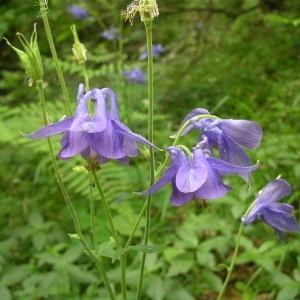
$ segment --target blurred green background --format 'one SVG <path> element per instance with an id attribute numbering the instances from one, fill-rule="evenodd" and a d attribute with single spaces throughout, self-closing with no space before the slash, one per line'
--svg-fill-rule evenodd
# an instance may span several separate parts
<path id="1" fill-rule="evenodd" d="M 160 44 L 166 49 L 154 61 L 155 143 L 160 148 L 173 144 L 169 136 L 175 133 L 183 118 L 194 108 L 203 107 L 222 118 L 247 119 L 258 122 L 263 128 L 264 136 L 259 149 L 249 152 L 253 161 L 260 160 L 260 168 L 252 174 L 252 188 L 247 192 L 245 183 L 235 175 L 224 180 L 235 189 L 226 196 L 210 202 L 211 206 L 204 211 L 195 211 L 193 202 L 181 208 L 169 206 L 170 186 L 153 195 L 151 243 L 169 247 L 161 253 L 148 255 L 143 294 L 145 300 L 165 300 L 215 299 L 227 272 L 217 265 L 230 262 L 241 217 L 259 190 L 279 174 L 292 185 L 293 193 L 285 201 L 295 206 L 295 216 L 299 222 L 300 192 L 300 122 L 300 2 L 289 0 L 179 0 L 157 1 L 161 15 L 153 22 L 153 44 Z M 7 38 L 13 46 L 20 47 L 17 31 L 29 38 L 36 22 L 38 34 L 38 41 L 45 71 L 44 83 L 47 111 L 53 122 L 59 121 L 66 113 L 62 94 L 37 3 L 30 1 L 2 0 L 0 4 L 0 55 L 1 61 L 0 80 L 0 178 L 0 300 L 65 299 L 108 299 L 100 277 L 78 243 L 68 238 L 68 233 L 74 233 L 74 226 L 55 179 L 45 140 L 26 140 L 20 133 L 29 133 L 43 126 L 36 86 L 29 87 L 25 72 L 16 54 L 6 43 L 3 37 Z M 136 83 L 128 83 L 121 73 L 139 66 L 146 74 L 147 63 L 138 59 L 146 47 L 145 30 L 138 14 L 132 25 L 123 22 L 122 13 L 131 2 L 122 0 L 68 1 L 48 0 L 48 17 L 70 97 L 75 110 L 78 83 L 84 82 L 80 68 L 72 59 L 73 38 L 69 27 L 75 23 L 81 41 L 87 49 L 87 66 L 91 88 L 111 87 L 118 97 L 122 122 L 130 127 L 132 131 L 147 136 L 147 87 Z M 239 257 L 224 299 L 300 299 L 300 237 L 296 234 L 287 234 L 284 245 L 270 228 L 260 221 L 244 229 Z M 111 207 L 115 222 L 124 243 L 146 198 L 131 193 L 146 189 L 148 176 L 147 162 L 141 154 L 126 166 L 111 162 L 102 166 L 99 176 Z M 80 157 L 58 163 L 87 240 L 91 242 L 88 196 L 89 182 L 86 174 L 76 172 L 72 168 L 86 164 Z M 134 252 L 128 255 L 128 278 L 129 300 L 134 298 L 141 255 Z M 96 195 L 98 242 L 108 242 L 110 235 L 100 203 Z M 117 296 L 120 292 L 118 263 L 107 258 L 104 265 Z M 111 26 L 117 27 L 121 40 L 106 41 L 100 34 Z M 70 11 L 71 4 L 87 10 L 89 17 L 82 19 L 75 18 Z M 193 148 L 199 132 L 192 132 L 180 142 Z M 142 223 L 133 243 L 140 244 L 143 228 Z M 54 137 L 55 153 L 59 151 L 59 137 Z M 158 164 L 164 160 L 164 154 L 155 153 Z"/>

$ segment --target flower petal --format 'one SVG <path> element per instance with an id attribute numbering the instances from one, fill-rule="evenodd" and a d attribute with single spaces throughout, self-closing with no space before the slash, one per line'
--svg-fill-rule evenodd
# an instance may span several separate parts
<path id="1" fill-rule="evenodd" d="M 218 126 L 224 133 L 235 141 L 239 144 L 244 146 L 250 149 L 254 149 L 258 147 L 262 138 L 263 133 L 261 128 L 259 124 L 255 122 L 246 120 L 222 120 Z"/>
<path id="2" fill-rule="evenodd" d="M 194 198 L 194 193 L 185 193 L 181 192 L 177 189 L 176 184 L 172 182 L 173 191 L 171 196 L 170 199 L 170 204 L 174 206 L 181 206 L 186 204 Z"/>
<path id="3" fill-rule="evenodd" d="M 165 172 L 159 180 L 155 183 L 148 189 L 145 191 L 138 193 L 139 194 L 146 195 L 153 194 L 159 190 L 166 184 L 170 182 L 175 178 L 177 169 L 177 165 L 175 164 L 176 165 L 171 165 Z"/>
<path id="4" fill-rule="evenodd" d="M 232 165 L 238 166 L 247 167 L 251 166 L 251 161 L 249 155 L 233 140 L 228 136 L 224 135 L 226 134 L 221 133 L 219 136 L 218 141 L 218 148 L 221 161 L 222 160 Z M 244 173 L 237 173 L 247 182 L 249 182 L 251 173 L 247 173 L 247 171 Z"/>
<path id="5" fill-rule="evenodd" d="M 228 191 L 232 189 L 232 188 L 226 185 L 222 182 L 222 179 L 218 171 L 216 171 L 211 167 L 209 162 L 207 158 L 205 156 L 201 148 L 195 148 L 194 153 L 194 161 L 197 160 L 201 161 L 205 166 L 207 170 L 207 177 L 205 181 L 195 193 L 199 198 L 203 199 L 207 199 L 218 198 L 224 196 Z"/>
<path id="6" fill-rule="evenodd" d="M 176 175 L 176 185 L 179 190 L 180 191 L 184 193 L 194 192 L 195 191 L 200 188 L 201 185 L 206 181 L 208 172 L 206 166 L 200 161 L 194 161 L 193 166 L 189 163 L 185 163 L 181 165 Z"/>
<path id="7" fill-rule="evenodd" d="M 267 224 L 274 228 L 280 231 L 291 232 L 296 232 L 300 233 L 300 227 L 295 219 L 291 214 L 284 212 L 275 212 L 268 208 L 266 208 L 261 216 L 261 219 Z"/>
<path id="8" fill-rule="evenodd" d="M 271 208 L 274 203 L 284 197 L 290 194 L 291 192 L 291 187 L 288 182 L 282 179 L 274 179 L 267 184 L 263 190 L 259 193 L 256 201 L 250 212 L 246 218 L 242 216 L 242 221 L 245 225 L 249 225 L 251 223 L 257 218 L 257 214 L 258 214 L 262 215 L 267 207 Z M 286 211 L 285 207 L 283 210 Z"/>
<path id="9" fill-rule="evenodd" d="M 146 139 L 140 135 L 138 134 L 133 133 L 129 128 L 122 123 L 117 121 L 111 120 L 115 130 L 119 133 L 129 138 L 130 139 L 152 147 L 158 150 L 160 149 L 155 146 Z"/>
<path id="10" fill-rule="evenodd" d="M 114 128 L 111 121 L 107 121 L 107 125 L 105 130 L 100 132 L 94 133 L 93 134 L 94 137 L 91 142 L 91 145 L 95 152 L 96 152 L 100 155 L 104 156 L 108 158 L 118 159 L 123 157 L 126 156 L 126 152 L 123 148 L 123 143 L 124 139 L 122 135 L 114 129 Z"/>
<path id="11" fill-rule="evenodd" d="M 138 155 L 138 149 L 136 143 L 136 142 L 125 136 L 124 137 L 123 147 L 127 155 L 127 156 L 134 157 Z"/>
<path id="12" fill-rule="evenodd" d="M 270 181 L 261 192 L 258 197 L 258 199 L 255 204 L 254 206 L 262 208 L 266 207 L 270 205 L 275 202 L 276 202 L 284 197 L 288 196 L 291 192 L 291 188 L 290 184 L 286 181 L 282 179 L 275 179 L 271 181 Z"/>
<path id="13" fill-rule="evenodd" d="M 249 173 L 257 169 L 259 165 L 258 163 L 252 166 L 246 167 L 233 165 L 225 162 L 216 158 L 208 157 L 207 160 L 209 164 L 212 168 L 217 170 L 221 172 L 221 174 L 228 175 L 236 173 L 237 174 L 242 175 L 246 173 Z"/>
<path id="14" fill-rule="evenodd" d="M 60 152 L 60 157 L 64 158 L 68 158 L 73 156 L 79 153 L 87 148 L 90 144 L 91 138 L 92 140 L 92 136 L 90 133 L 84 132 L 69 132 L 67 142 L 65 146 Z"/>
<path id="15" fill-rule="evenodd" d="M 31 139 L 37 139 L 49 137 L 68 131 L 73 122 L 74 118 L 72 117 L 65 119 L 56 123 L 46 126 L 38 130 L 33 133 L 29 134 L 23 134 L 23 136 L 24 136 Z"/>

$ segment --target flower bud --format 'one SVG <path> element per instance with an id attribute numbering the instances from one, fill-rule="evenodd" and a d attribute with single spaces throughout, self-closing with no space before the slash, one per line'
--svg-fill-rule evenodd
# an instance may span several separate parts
<path id="1" fill-rule="evenodd" d="M 33 33 L 29 43 L 26 39 L 22 34 L 18 33 L 17 34 L 23 47 L 25 51 L 23 51 L 11 45 L 7 39 L 6 40 L 7 44 L 15 50 L 19 57 L 27 73 L 30 77 L 29 84 L 30 87 L 34 81 L 38 82 L 43 80 L 43 68 L 40 53 L 37 42 L 36 24 L 35 23 Z"/>
<path id="2" fill-rule="evenodd" d="M 86 53 L 87 51 L 83 44 L 80 43 L 77 33 L 75 24 L 74 26 L 73 24 L 71 27 L 72 35 L 73 33 L 75 43 L 73 45 L 72 50 L 74 57 L 73 55 L 73 60 L 79 63 L 84 63 L 87 59 Z"/>

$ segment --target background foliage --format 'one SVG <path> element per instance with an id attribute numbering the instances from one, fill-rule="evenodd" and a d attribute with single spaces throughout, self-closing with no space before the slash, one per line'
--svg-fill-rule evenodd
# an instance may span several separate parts
<path id="1" fill-rule="evenodd" d="M 235 189 L 222 199 L 210 201 L 211 206 L 204 211 L 196 212 L 192 203 L 182 207 L 172 207 L 168 205 L 170 190 L 164 189 L 155 195 L 153 203 L 151 243 L 169 247 L 161 253 L 148 256 L 143 300 L 215 299 L 226 273 L 219 265 L 230 261 L 241 216 L 254 198 L 255 194 L 270 180 L 280 175 L 292 185 L 293 193 L 286 201 L 296 207 L 295 216 L 299 220 L 300 169 L 299 130 L 300 99 L 299 54 L 300 45 L 299 28 L 300 2 L 289 0 L 205 0 L 159 1 L 160 15 L 153 24 L 153 44 L 161 44 L 166 49 L 155 61 L 155 144 L 162 147 L 173 143 L 169 136 L 174 133 L 184 116 L 195 107 L 203 107 L 223 118 L 248 119 L 259 122 L 265 134 L 259 149 L 251 153 L 253 161 L 260 159 L 260 169 L 253 173 L 251 189 L 246 193 L 246 185 L 237 176 L 226 180 Z M 38 5 L 31 1 L 1 0 L 0 5 L 0 55 L 1 59 L 0 84 L 0 155 L 0 188 L 0 299 L 106 299 L 106 294 L 92 265 L 79 244 L 67 236 L 74 231 L 73 224 L 53 175 L 53 171 L 45 142 L 24 139 L 19 132 L 29 133 L 42 126 L 37 89 L 28 85 L 28 80 L 15 54 L 1 37 L 6 37 L 12 44 L 18 46 L 17 31 L 29 38 L 33 29 L 33 23 L 37 23 L 39 45 L 45 69 L 45 91 L 48 113 L 54 123 L 65 114 L 62 95 L 46 38 Z M 146 136 L 147 112 L 146 102 L 147 88 L 137 84 L 128 84 L 121 74 L 125 70 L 138 66 L 146 73 L 146 63 L 138 59 L 145 47 L 144 28 L 137 15 L 133 25 L 123 22 L 121 14 L 130 3 L 124 0 L 68 1 L 51 0 L 48 4 L 48 16 L 69 91 L 74 107 L 78 84 L 83 81 L 79 67 L 71 59 L 72 36 L 69 25 L 76 24 L 81 41 L 88 50 L 88 72 L 92 87 L 110 87 L 117 93 L 122 119 L 132 130 Z M 282 245 L 270 228 L 259 222 L 245 228 L 238 260 L 225 299 L 300 299 L 300 236 L 295 234 L 286 234 L 286 242 Z M 125 241 L 145 199 L 132 193 L 146 188 L 148 174 L 146 161 L 141 154 L 126 166 L 111 162 L 103 166 L 100 174 L 118 229 Z M 90 225 L 87 197 L 89 184 L 85 174 L 76 171 L 75 166 L 84 165 L 84 161 L 79 157 L 59 164 L 85 234 L 89 241 Z M 137 268 L 140 256 L 132 251 L 128 257 L 128 283 L 133 295 L 137 282 Z M 103 217 L 100 202 L 96 202 L 99 242 L 110 242 L 109 231 Z M 119 30 L 123 52 L 118 41 L 106 41 L 101 36 L 101 32 L 108 29 L 112 24 Z M 117 293 L 120 289 L 119 273 L 108 257 L 106 264 L 110 279 Z M 91 16 L 83 20 L 74 19 L 68 7 L 75 4 L 85 8 Z M 192 148 L 196 136 L 196 132 L 182 141 Z M 142 231 L 138 231 L 135 243 L 139 243 Z M 163 155 L 158 153 L 158 161 L 163 161 Z M 59 149 L 58 138 L 53 144 Z"/>

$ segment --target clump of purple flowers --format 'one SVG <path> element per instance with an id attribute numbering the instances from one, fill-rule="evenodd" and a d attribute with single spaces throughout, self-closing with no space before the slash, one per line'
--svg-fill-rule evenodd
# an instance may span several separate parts
<path id="1" fill-rule="evenodd" d="M 160 44 L 156 45 L 153 45 L 152 48 L 152 52 L 153 58 L 158 57 L 160 54 L 161 53 L 165 51 L 165 48 Z M 143 51 L 143 52 L 140 56 L 140 60 L 144 60 L 147 59 L 148 55 L 148 53 L 147 49 Z"/>
<path id="2" fill-rule="evenodd" d="M 152 194 L 156 192 L 168 183 L 172 184 L 173 191 L 170 200 L 171 205 L 180 206 L 185 204 L 193 199 L 199 201 L 222 197 L 228 193 L 232 188 L 224 184 L 222 178 L 223 175 L 237 174 L 243 178 L 249 183 L 251 172 L 258 168 L 258 164 L 252 166 L 248 155 L 241 146 L 251 149 L 258 147 L 262 137 L 262 131 L 260 126 L 255 122 L 244 120 L 223 120 L 211 115 L 206 109 L 198 108 L 189 113 L 183 121 L 177 134 L 184 135 L 194 128 L 201 131 L 197 144 L 192 153 L 185 147 L 179 147 L 171 146 L 166 149 L 169 153 L 171 160 L 171 165 L 165 172 L 158 181 L 147 190 L 141 193 L 145 195 Z M 213 144 L 219 149 L 219 158 L 214 158 L 214 153 Z"/>
<path id="3" fill-rule="evenodd" d="M 102 32 L 101 35 L 104 39 L 111 41 L 114 40 L 118 40 L 120 39 L 120 35 L 119 35 L 117 30 L 116 27 L 112 26 L 109 26 L 111 27 L 107 30 Z"/>
<path id="4" fill-rule="evenodd" d="M 80 83 L 77 98 L 77 108 L 73 117 L 68 118 L 44 127 L 31 134 L 24 134 L 25 137 L 33 139 L 47 138 L 59 134 L 63 134 L 61 141 L 61 149 L 58 155 L 60 159 L 68 159 L 80 153 L 83 158 L 94 164 L 103 164 L 107 162 L 111 159 L 116 159 L 123 164 L 128 164 L 128 157 L 137 156 L 138 152 L 136 141 L 157 149 L 155 146 L 143 137 L 134 133 L 120 121 L 117 99 L 113 91 L 109 88 L 99 89 L 94 89 L 85 93 L 85 86 Z M 87 105 L 89 99 L 96 102 L 96 109 L 94 119 L 90 116 Z"/>
<path id="5" fill-rule="evenodd" d="M 89 16 L 88 12 L 84 9 L 76 5 L 73 5 L 69 7 L 69 9 L 74 18 L 76 18 L 82 20 L 88 17 L 89 17 Z"/>
<path id="6" fill-rule="evenodd" d="M 128 84 L 129 83 L 139 83 L 142 85 L 144 85 L 146 80 L 146 74 L 142 72 L 141 68 L 139 67 L 137 67 L 131 70 L 125 71 L 121 74 L 126 77 L 127 77 Z"/>
<path id="7" fill-rule="evenodd" d="M 288 196 L 291 192 L 291 187 L 289 183 L 282 179 L 274 179 L 268 183 L 260 193 L 258 193 L 257 198 L 250 212 L 246 217 L 242 217 L 242 221 L 246 226 L 252 223 L 259 217 L 260 217 L 262 221 L 272 227 L 279 236 L 282 242 L 284 239 L 283 232 L 295 232 L 300 233 L 300 227 L 296 220 L 290 213 L 294 208 L 293 206 L 285 203 L 278 203 L 277 201 L 284 197 Z"/>

